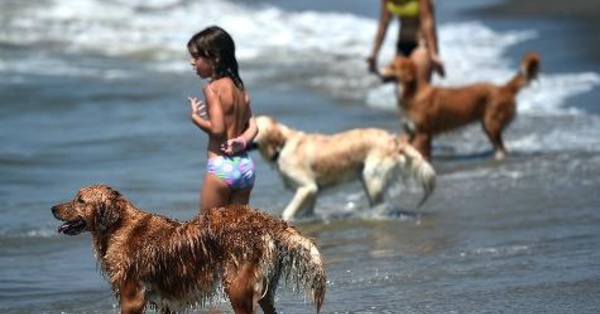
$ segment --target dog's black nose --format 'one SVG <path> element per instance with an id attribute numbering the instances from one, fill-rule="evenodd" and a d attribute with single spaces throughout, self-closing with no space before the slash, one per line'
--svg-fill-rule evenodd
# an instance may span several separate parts
<path id="1" fill-rule="evenodd" d="M 59 208 L 58 206 L 53 206 L 51 209 L 53 216 L 54 214 L 55 218 L 58 212 Z"/>

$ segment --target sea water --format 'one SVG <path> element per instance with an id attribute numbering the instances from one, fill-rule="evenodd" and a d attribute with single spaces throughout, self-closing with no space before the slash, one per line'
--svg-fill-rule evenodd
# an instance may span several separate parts
<path id="1" fill-rule="evenodd" d="M 102 182 L 115 187 L 140 208 L 185 221 L 196 214 L 205 165 L 206 136 L 189 121 L 188 95 L 200 96 L 204 82 L 194 76 L 185 45 L 192 33 L 216 23 L 234 36 L 242 76 L 251 95 L 254 114 L 271 115 L 290 126 L 306 132 L 332 133 L 355 127 L 380 127 L 396 133 L 401 131 L 392 85 L 383 85 L 367 71 L 365 60 L 376 32 L 377 6 L 363 1 L 156 1 L 92 0 L 68 1 L 6 1 L 0 2 L 0 142 L 0 308 L 5 313 L 118 313 L 117 303 L 95 263 L 89 235 L 70 237 L 55 232 L 60 223 L 51 216 L 50 207 L 71 198 L 79 187 Z M 478 124 L 438 137 L 434 142 L 432 162 L 438 174 L 436 191 L 425 205 L 416 209 L 422 191 L 411 182 L 393 188 L 385 205 L 371 209 L 358 183 L 345 184 L 319 197 L 315 218 L 295 222 L 300 230 L 317 241 L 328 272 L 328 291 L 322 313 L 596 313 L 600 307 L 600 195 L 600 118 L 593 104 L 577 102 L 577 97 L 593 93 L 600 83 L 598 66 L 581 67 L 559 62 L 556 50 L 544 49 L 568 34 L 556 31 L 555 38 L 542 37 L 546 28 L 558 28 L 553 22 L 489 21 L 459 13 L 466 8 L 491 2 L 437 1 L 440 45 L 448 77 L 433 79 L 436 84 L 452 86 L 480 81 L 505 82 L 518 70 L 520 55 L 515 50 L 536 50 L 542 55 L 541 77 L 519 94 L 518 117 L 504 134 L 509 156 L 504 162 L 493 161 L 491 147 Z M 294 194 L 285 190 L 275 170 L 254 153 L 258 175 L 250 204 L 277 216 Z M 281 313 L 314 313 L 308 299 L 281 288 L 276 302 Z M 393 56 L 393 38 L 389 35 L 380 57 L 381 66 Z M 209 313 L 233 313 L 225 299 L 208 306 Z"/>

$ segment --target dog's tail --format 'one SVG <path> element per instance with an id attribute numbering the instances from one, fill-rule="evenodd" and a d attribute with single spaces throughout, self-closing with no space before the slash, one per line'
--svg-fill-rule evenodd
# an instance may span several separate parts
<path id="1" fill-rule="evenodd" d="M 529 52 L 524 55 L 522 59 L 521 64 L 520 71 L 506 84 L 506 88 L 508 88 L 511 92 L 516 93 L 522 88 L 528 85 L 530 81 L 534 79 L 538 76 L 540 68 L 540 57 L 537 53 Z"/>
<path id="2" fill-rule="evenodd" d="M 326 290 L 326 275 L 321 256 L 314 242 L 300 234 L 295 228 L 288 226 L 276 243 L 278 251 L 281 271 L 285 278 L 287 283 L 294 284 L 296 289 L 306 291 L 310 294 L 317 309 L 318 314 L 324 301 Z"/>
<path id="3" fill-rule="evenodd" d="M 406 141 L 400 140 L 400 152 L 403 153 L 407 160 L 406 166 L 409 170 L 409 172 L 415 179 L 418 183 L 422 185 L 424 191 L 424 195 L 418 205 L 419 208 L 429 197 L 433 192 L 435 188 L 436 178 L 436 174 L 431 164 L 425 159 L 421 153 Z"/>

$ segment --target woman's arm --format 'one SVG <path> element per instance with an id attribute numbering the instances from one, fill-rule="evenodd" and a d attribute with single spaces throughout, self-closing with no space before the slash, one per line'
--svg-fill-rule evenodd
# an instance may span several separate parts
<path id="1" fill-rule="evenodd" d="M 391 14 L 386 8 L 388 0 L 381 0 L 379 21 L 374 43 L 371 53 L 367 59 L 369 66 L 369 71 L 373 73 L 377 73 L 377 58 L 382 44 L 386 35 L 387 30 L 391 20 Z"/>
<path id="2" fill-rule="evenodd" d="M 443 77 L 445 74 L 444 66 L 441 58 L 439 54 L 439 50 L 436 24 L 435 17 L 435 11 L 433 3 L 433 0 L 419 0 L 420 18 L 420 25 L 434 69 L 437 72 Z"/>

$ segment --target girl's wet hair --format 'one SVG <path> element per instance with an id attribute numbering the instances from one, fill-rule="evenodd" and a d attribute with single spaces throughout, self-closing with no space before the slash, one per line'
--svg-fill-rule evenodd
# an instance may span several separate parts
<path id="1" fill-rule="evenodd" d="M 243 81 L 239 75 L 238 64 L 235 55 L 235 45 L 231 36 L 223 29 L 217 26 L 211 26 L 199 32 L 192 36 L 187 45 L 189 53 L 194 57 L 202 57 L 210 59 L 214 61 L 214 69 L 213 78 L 218 79 L 224 77 L 230 77 L 236 86 L 241 89 L 244 89 Z"/>

